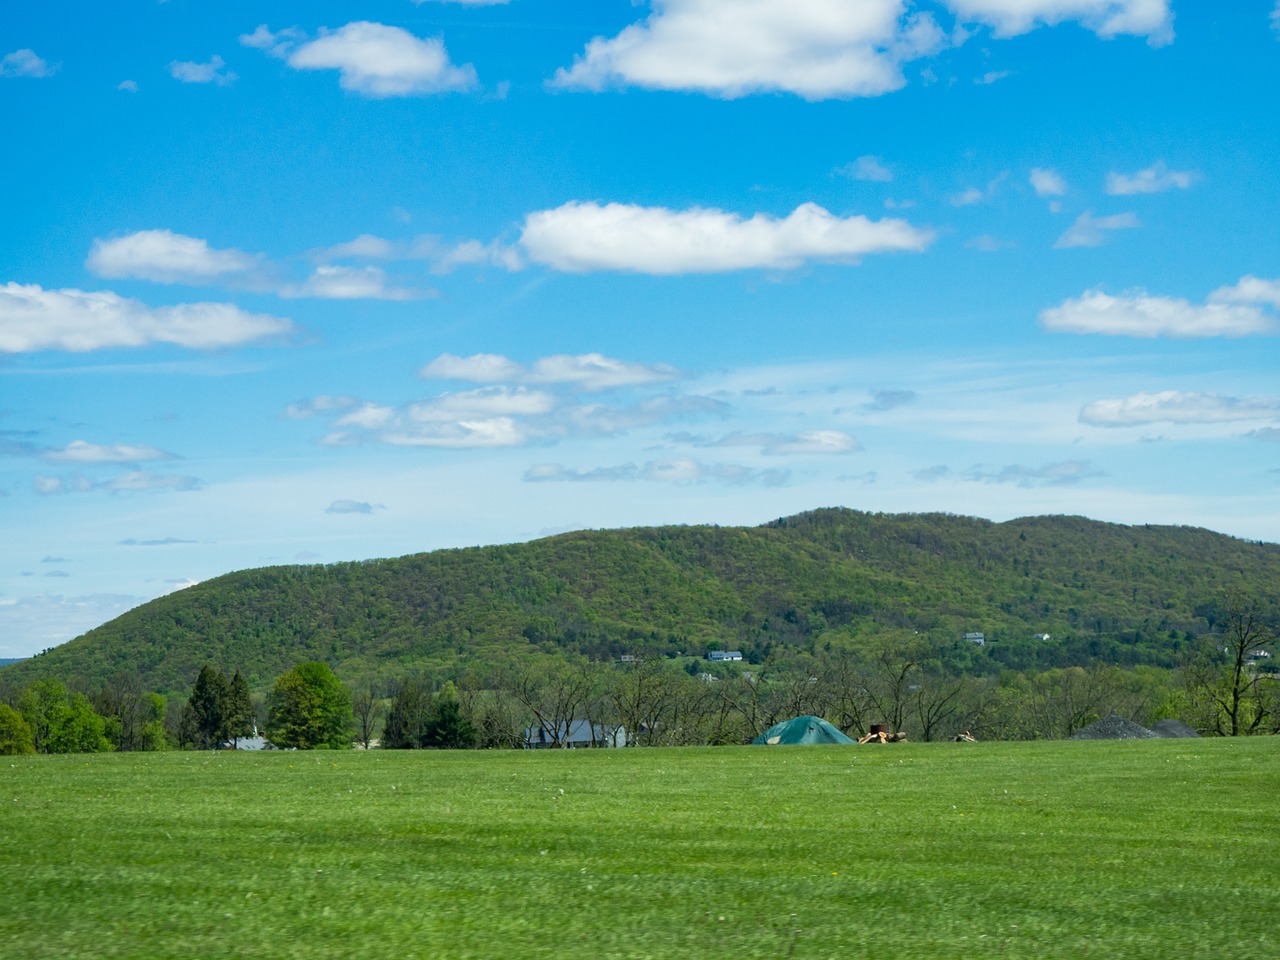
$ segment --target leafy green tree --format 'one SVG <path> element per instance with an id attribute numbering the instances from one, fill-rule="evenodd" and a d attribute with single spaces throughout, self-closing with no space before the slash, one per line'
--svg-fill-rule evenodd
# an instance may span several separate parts
<path id="1" fill-rule="evenodd" d="M 324 662 L 313 661 L 297 665 L 280 676 L 273 687 L 266 735 L 275 746 L 283 748 L 314 749 L 318 747 L 340 749 L 351 748 L 352 709 L 350 693 Z"/>
<path id="2" fill-rule="evenodd" d="M 97 714 L 86 696 L 76 692 L 55 708 L 51 730 L 46 745 L 46 751 L 50 753 L 104 752 L 112 750 L 112 742 L 105 736 L 106 724 L 104 718 Z"/>
<path id="3" fill-rule="evenodd" d="M 33 739 L 35 750 L 43 753 L 50 752 L 48 744 L 56 729 L 59 717 L 58 711 L 68 698 L 67 688 L 58 680 L 41 680 L 27 688 L 20 694 L 17 707 L 29 726 Z"/>
<path id="4" fill-rule="evenodd" d="M 35 748 L 31 729 L 23 715 L 7 704 L 0 703 L 0 755 L 14 755 L 35 753 Z"/>

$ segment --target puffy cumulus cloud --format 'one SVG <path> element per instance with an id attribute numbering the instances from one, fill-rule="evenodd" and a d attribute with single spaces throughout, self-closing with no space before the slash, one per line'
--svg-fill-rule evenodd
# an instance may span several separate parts
<path id="1" fill-rule="evenodd" d="M 968 479 L 988 483 L 1013 484 L 1024 488 L 1073 485 L 1084 479 L 1104 475 L 1099 471 L 1094 469 L 1088 461 L 1070 460 L 1047 464 L 1039 467 L 1028 467 L 1020 465 L 1011 465 L 992 471 L 975 468 L 968 475 Z"/>
<path id="2" fill-rule="evenodd" d="M 82 440 L 76 440 L 59 450 L 49 450 L 40 454 L 43 460 L 53 463 L 103 464 L 137 463 L 148 461 L 173 459 L 174 455 L 148 445 L 126 444 L 102 445 L 90 443 Z"/>
<path id="3" fill-rule="evenodd" d="M 369 299 L 395 301 L 408 301 L 433 296 L 435 291 L 413 289 L 389 285 L 386 272 L 380 268 L 372 266 L 356 267 L 337 265 L 321 265 L 316 267 L 311 276 L 301 284 L 287 284 L 276 290 L 279 296 L 289 299 L 307 298 L 340 300 Z"/>
<path id="4" fill-rule="evenodd" d="M 1269 280 L 1247 275 L 1234 285 L 1220 288 L 1211 294 L 1208 301 L 1218 303 L 1239 303 L 1264 305 L 1274 309 L 1280 309 L 1280 280 L 1273 279 Z"/>
<path id="5" fill-rule="evenodd" d="M 193 349 L 213 349 L 237 346 L 290 333 L 294 328 L 289 320 L 269 315 L 248 313 L 228 303 L 193 303 L 153 308 L 109 291 L 87 292 L 74 289 L 46 290 L 37 285 L 23 285 L 11 282 L 0 288 L 0 352 L 15 353 L 42 350 L 62 350 L 80 352 L 113 347 L 138 347 L 153 344 L 170 344 Z"/>
<path id="6" fill-rule="evenodd" d="M 615 203 L 572 202 L 527 216 L 519 242 L 530 260 L 564 272 L 618 271 L 662 275 L 720 272 L 755 268 L 790 269 L 809 261 L 852 262 L 867 254 L 902 251 L 920 252 L 935 239 L 932 231 L 918 229 L 900 218 L 872 221 L 863 216 L 839 217 L 812 203 L 803 204 L 784 219 L 758 213 L 749 219 L 714 209 L 694 208 L 682 211 Z"/>
<path id="7" fill-rule="evenodd" d="M 940 49 L 945 43 L 944 34 L 928 14 L 908 15 L 904 0 L 726 0 L 655 0 L 651 15 L 611 38 L 594 37 L 570 68 L 558 70 L 551 84 L 564 88 L 594 90 L 627 85 L 653 89 L 698 91 L 726 99 L 760 92 L 789 92 L 810 100 L 877 96 L 903 87 L 902 64 Z"/>
<path id="8" fill-rule="evenodd" d="M 790 471 L 774 469 L 762 470 L 732 463 L 706 464 L 692 457 L 649 461 L 642 466 L 631 463 L 609 467 L 598 467 L 585 470 L 572 469 L 556 463 L 535 464 L 525 471 L 523 478 L 525 482 L 622 482 L 643 481 L 686 485 L 711 481 L 740 486 L 748 485 L 781 486 L 790 481 Z"/>
<path id="9" fill-rule="evenodd" d="M 1068 21 L 1078 21 L 1101 37 L 1108 38 L 1123 34 L 1145 36 L 1153 46 L 1168 43 L 1173 39 L 1172 16 L 1169 0 L 944 0 L 947 6 L 964 22 L 976 22 L 991 26 L 997 36 L 1006 37 L 1023 34 L 1043 25 L 1053 25 Z"/>
<path id="10" fill-rule="evenodd" d="M 503 356 L 491 354 L 478 354 L 464 358 L 445 352 L 418 371 L 422 379 L 452 379 L 483 383 L 504 383 L 563 384 L 587 391 L 643 386 L 674 381 L 683 375 L 676 368 L 663 364 L 630 363 L 595 353 L 576 355 L 556 355 L 537 359 L 527 367 Z"/>
<path id="11" fill-rule="evenodd" d="M 1039 319 L 1043 329 L 1056 332 L 1117 335 L 1148 338 L 1159 337 L 1193 338 L 1206 337 L 1237 337 L 1275 333 L 1277 325 L 1274 318 L 1254 304 L 1228 301 L 1195 304 L 1185 299 L 1150 295 L 1141 290 L 1115 297 L 1096 289 L 1041 312 Z M 1215 296 L 1229 297 L 1220 290 Z"/>
<path id="12" fill-rule="evenodd" d="M 836 173 L 854 180 L 874 182 L 890 182 L 894 179 L 892 170 L 886 166 L 880 157 L 869 155 L 864 155 L 837 169 Z"/>
<path id="13" fill-rule="evenodd" d="M 85 265 L 97 275 L 102 277 L 143 279 L 161 283 L 202 284 L 224 279 L 231 275 L 244 274 L 258 266 L 260 258 L 235 249 L 212 249 L 206 240 L 174 233 L 165 229 L 140 231 L 115 239 L 96 239 Z"/>
<path id="14" fill-rule="evenodd" d="M 789 456 L 846 454 L 858 451 L 860 446 L 856 438 L 844 432 L 835 430 L 811 430 L 789 434 L 779 433 L 756 433 L 734 432 L 716 438 L 695 436 L 685 433 L 669 435 L 668 439 L 678 443 L 685 443 L 702 448 L 723 447 L 753 447 L 766 456 Z"/>
<path id="15" fill-rule="evenodd" d="M 16 77 L 43 78 L 51 76 L 57 71 L 58 65 L 50 65 L 30 48 L 22 48 L 7 54 L 0 60 L 0 77 Z"/>
<path id="16" fill-rule="evenodd" d="M 287 54 L 288 66 L 300 70 L 339 70 L 339 85 L 344 89 L 375 98 L 401 97 L 470 90 L 477 86 L 476 72 L 471 65 L 457 66 L 452 64 L 441 37 L 421 38 L 401 28 L 367 21 L 358 21 L 322 34 L 317 38 L 294 47 L 262 26 L 248 45 L 261 47 L 279 55 Z"/>
<path id="17" fill-rule="evenodd" d="M 1097 247 L 1106 243 L 1108 233 L 1118 230 L 1138 228 L 1142 225 L 1136 215 L 1130 212 L 1095 218 L 1090 211 L 1086 210 L 1079 215 L 1071 226 L 1055 242 L 1054 247 L 1059 249 L 1085 247 Z"/>
<path id="18" fill-rule="evenodd" d="M 410 420 L 418 422 L 434 422 L 459 419 L 497 416 L 532 416 L 550 413 L 557 405 L 557 400 L 551 394 L 522 387 L 493 386 L 455 393 L 446 393 L 432 399 L 412 404 L 407 408 L 406 415 Z M 349 418 L 339 422 L 344 424 Z"/>
<path id="19" fill-rule="evenodd" d="M 1280 416 L 1280 397 L 1232 397 L 1219 394 L 1168 390 L 1152 393 L 1141 392 L 1130 397 L 1095 401 L 1086 405 L 1078 416 L 1081 422 L 1092 426 L 1107 427 L 1125 427 L 1157 423 L 1190 424 L 1215 424 L 1273 419 Z"/>
<path id="20" fill-rule="evenodd" d="M 1057 171 L 1048 168 L 1032 168 L 1027 179 L 1038 197 L 1056 197 L 1064 195 L 1066 191 L 1066 181 Z"/>
<path id="21" fill-rule="evenodd" d="M 1174 189 L 1187 189 L 1195 183 L 1197 176 L 1194 172 L 1169 170 L 1162 160 L 1150 167 L 1132 174 L 1109 172 L 1106 178 L 1106 192 L 1111 195 L 1121 196 L 1158 193 Z"/>
<path id="22" fill-rule="evenodd" d="M 219 86 L 227 86 L 239 78 L 235 73 L 226 69 L 225 61 L 216 54 L 206 63 L 173 60 L 169 65 L 170 76 L 181 82 L 195 84 L 215 84 Z"/>

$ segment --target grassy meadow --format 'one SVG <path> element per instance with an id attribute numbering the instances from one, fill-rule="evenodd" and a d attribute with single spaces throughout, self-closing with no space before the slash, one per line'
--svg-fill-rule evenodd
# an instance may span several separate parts
<path id="1" fill-rule="evenodd" d="M 1192 740 L 547 752 L 361 752 L 76 755 L 4 758 L 0 765 L 0 958 L 478 958 L 573 957 L 982 958 L 1258 958 L 1280 956 L 1280 852 L 1276 808 L 1280 792 L 1280 738 Z"/>

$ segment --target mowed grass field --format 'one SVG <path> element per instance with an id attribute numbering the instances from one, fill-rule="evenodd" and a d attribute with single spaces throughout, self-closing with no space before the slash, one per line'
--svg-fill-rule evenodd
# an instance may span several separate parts
<path id="1" fill-rule="evenodd" d="M 0 765 L 0 957 L 6 958 L 526 958 L 758 957 L 799 958 L 1280 958 L 1280 738 L 1197 740 L 549 752 L 191 753 L 4 758 Z"/>

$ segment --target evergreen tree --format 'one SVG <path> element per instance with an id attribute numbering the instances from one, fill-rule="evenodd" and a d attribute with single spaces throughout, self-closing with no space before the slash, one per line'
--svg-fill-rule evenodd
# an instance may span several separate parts
<path id="1" fill-rule="evenodd" d="M 233 739 L 253 736 L 256 728 L 256 715 L 247 681 L 238 667 L 229 684 L 228 692 L 226 726 L 227 736 Z"/>
<path id="2" fill-rule="evenodd" d="M 229 738 L 230 716 L 230 684 L 224 672 L 206 664 L 199 673 L 188 702 L 192 710 L 193 736 L 195 746 L 199 749 L 213 749 Z"/>
<path id="3" fill-rule="evenodd" d="M 421 740 L 422 747 L 439 749 L 469 749 L 476 746 L 478 739 L 477 731 L 470 719 L 464 712 L 454 684 L 449 681 L 436 698 L 435 703 L 426 720 Z"/>

